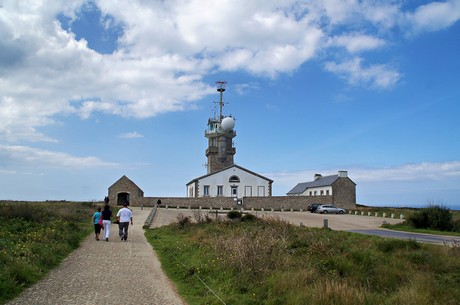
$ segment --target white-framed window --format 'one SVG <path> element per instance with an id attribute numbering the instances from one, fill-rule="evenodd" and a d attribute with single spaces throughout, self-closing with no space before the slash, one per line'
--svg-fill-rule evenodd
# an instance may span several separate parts
<path id="1" fill-rule="evenodd" d="M 320 195 L 324 195 L 324 191 L 322 189 L 320 192 Z"/>
<path id="2" fill-rule="evenodd" d="M 235 175 L 231 176 L 229 179 L 229 183 L 239 183 L 240 181 L 239 177 Z"/>
<path id="3" fill-rule="evenodd" d="M 217 188 L 217 196 L 223 196 L 223 187 L 222 185 L 218 185 Z"/>
<path id="4" fill-rule="evenodd" d="M 209 194 L 210 186 L 208 185 L 204 185 L 203 188 L 203 196 L 209 196 Z"/>
<path id="5" fill-rule="evenodd" d="M 263 186 L 258 186 L 258 196 L 260 197 L 264 197 L 265 195 L 265 187 Z"/>
<path id="6" fill-rule="evenodd" d="M 326 195 L 330 195 L 330 191 L 328 190 L 326 190 Z"/>
<path id="7" fill-rule="evenodd" d="M 245 194 L 243 194 L 247 197 L 252 197 L 252 186 L 245 186 Z"/>

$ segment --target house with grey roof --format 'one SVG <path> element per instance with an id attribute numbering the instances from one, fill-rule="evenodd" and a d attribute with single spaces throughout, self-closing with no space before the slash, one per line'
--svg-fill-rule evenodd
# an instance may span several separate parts
<path id="1" fill-rule="evenodd" d="M 313 181 L 299 183 L 287 193 L 287 196 L 301 196 L 318 197 L 329 196 L 333 205 L 340 207 L 350 209 L 356 207 L 356 184 L 348 176 L 348 171 L 340 171 L 335 175 L 323 176 L 320 174 L 315 174 Z"/>

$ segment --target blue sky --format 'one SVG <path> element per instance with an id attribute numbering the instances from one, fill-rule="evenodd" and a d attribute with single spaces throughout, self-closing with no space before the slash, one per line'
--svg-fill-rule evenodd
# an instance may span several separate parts
<path id="1" fill-rule="evenodd" d="M 357 202 L 365 205 L 420 206 L 435 203 L 460 208 L 460 0 L 440 1 L 315 0 L 299 1 L 104 1 L 30 1 L 0 0 L 0 199 L 27 200 L 101 200 L 107 193 L 107 188 L 125 174 L 142 188 L 147 196 L 186 196 L 186 182 L 205 174 L 206 124 L 218 99 L 215 80 L 227 80 L 224 113 L 236 117 L 235 163 L 274 180 L 273 195 L 284 195 L 299 182 L 311 181 L 315 173 L 330 175 L 346 169 L 357 186 Z"/>

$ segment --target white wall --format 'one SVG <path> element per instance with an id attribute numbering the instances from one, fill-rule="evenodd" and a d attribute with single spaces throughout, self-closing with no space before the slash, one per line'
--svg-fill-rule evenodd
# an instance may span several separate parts
<path id="1" fill-rule="evenodd" d="M 310 196 L 310 192 L 312 192 L 312 196 L 315 196 L 315 190 L 316 192 L 316 196 L 321 196 L 321 191 L 323 191 L 323 195 L 325 196 L 328 195 L 332 195 L 332 187 L 330 186 L 322 186 L 324 187 L 309 188 L 303 193 L 301 194 L 304 196 Z M 329 194 L 326 192 L 329 191 Z"/>
<path id="2" fill-rule="evenodd" d="M 217 186 L 222 185 L 223 187 L 223 197 L 232 197 L 231 190 L 231 186 L 238 186 L 238 198 L 245 196 L 245 191 L 246 187 L 251 187 L 252 191 L 252 196 L 269 196 L 269 182 L 266 180 L 241 169 L 236 167 L 232 167 L 224 171 L 202 178 L 199 182 L 199 196 L 202 196 L 204 191 L 203 190 L 205 185 L 209 185 L 209 195 L 213 197 L 217 196 Z M 229 182 L 229 178 L 234 175 L 240 178 L 240 183 Z M 264 190 L 264 194 L 258 194 L 261 185 Z"/>

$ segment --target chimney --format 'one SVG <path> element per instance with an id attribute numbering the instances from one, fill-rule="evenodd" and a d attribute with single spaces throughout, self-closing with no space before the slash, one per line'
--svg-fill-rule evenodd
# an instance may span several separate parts
<path id="1" fill-rule="evenodd" d="M 316 174 L 315 173 L 314 178 L 315 181 L 319 179 L 320 178 L 322 178 L 322 175 L 320 174 Z"/>
<path id="2" fill-rule="evenodd" d="M 339 178 L 346 178 L 348 177 L 347 172 L 348 171 L 338 171 L 338 174 Z"/>

